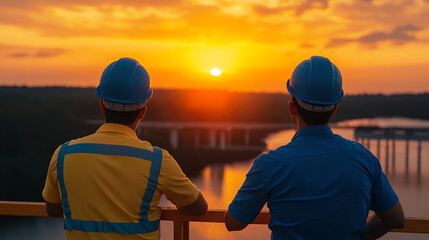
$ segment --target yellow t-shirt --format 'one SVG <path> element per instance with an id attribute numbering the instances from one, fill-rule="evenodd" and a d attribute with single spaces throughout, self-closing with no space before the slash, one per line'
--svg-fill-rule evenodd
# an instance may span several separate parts
<path id="1" fill-rule="evenodd" d="M 64 155 L 63 168 L 64 183 L 67 193 L 72 219 L 91 221 L 138 223 L 140 218 L 139 214 L 143 196 L 146 190 L 152 162 L 137 157 L 106 155 L 90 153 L 76 153 Z M 154 221 L 160 218 L 161 211 L 158 204 L 162 194 L 182 206 L 186 206 L 196 201 L 200 191 L 184 174 L 175 160 L 166 150 L 162 150 L 162 163 L 158 179 L 158 183 L 148 210 L 147 215 L 149 221 Z M 132 129 L 124 125 L 108 123 L 101 126 L 96 133 L 79 139 L 70 141 L 69 146 L 88 143 L 119 145 L 153 151 L 151 144 L 146 141 L 139 140 Z M 71 240 L 102 239 L 106 240 L 115 239 L 159 239 L 159 231 L 142 234 L 130 234 L 108 233 L 86 232 L 74 230 L 65 230 L 67 239 Z M 49 167 L 45 185 L 42 195 L 47 202 L 58 203 L 62 201 L 61 191 L 57 175 L 57 159 L 60 147 L 53 154 Z"/>

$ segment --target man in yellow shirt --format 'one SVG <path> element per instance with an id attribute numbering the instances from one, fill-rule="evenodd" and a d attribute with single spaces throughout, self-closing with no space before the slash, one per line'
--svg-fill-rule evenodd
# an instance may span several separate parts
<path id="1" fill-rule="evenodd" d="M 94 134 L 64 143 L 54 152 L 49 167 L 45 186 L 42 194 L 46 202 L 47 211 L 50 216 L 63 217 L 66 237 L 70 240 L 101 239 L 159 239 L 159 224 L 161 212 L 159 202 L 161 195 L 165 194 L 185 215 L 203 215 L 207 210 L 207 203 L 198 188 L 187 178 L 171 155 L 165 150 L 153 146 L 148 142 L 139 140 L 135 132 L 147 109 L 146 103 L 153 94 L 148 73 L 136 60 L 128 58 L 122 58 L 110 64 L 104 71 L 96 94 L 101 98 L 100 107 L 107 121 Z"/>

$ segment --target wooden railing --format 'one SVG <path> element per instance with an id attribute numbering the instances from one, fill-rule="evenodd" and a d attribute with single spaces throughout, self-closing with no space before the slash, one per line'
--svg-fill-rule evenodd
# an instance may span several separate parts
<path id="1" fill-rule="evenodd" d="M 172 221 L 174 226 L 174 240 L 189 240 L 189 222 L 201 222 L 224 223 L 225 210 L 210 210 L 202 216 L 188 216 L 184 215 L 174 208 L 162 208 L 161 220 L 166 221 Z M 39 202 L 20 202 L 0 201 L 0 215 L 21 216 L 29 216 L 48 217 L 46 210 L 45 203 Z M 429 234 L 429 219 L 406 218 L 405 223 L 405 227 L 402 229 L 393 229 L 392 232 L 419 233 Z M 268 224 L 270 220 L 270 214 L 266 211 L 262 211 L 253 223 L 254 224 Z"/>

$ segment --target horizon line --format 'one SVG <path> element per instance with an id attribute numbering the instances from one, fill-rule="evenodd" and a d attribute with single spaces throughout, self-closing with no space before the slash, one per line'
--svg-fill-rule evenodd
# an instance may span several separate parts
<path id="1" fill-rule="evenodd" d="M 286 94 L 290 95 L 285 88 L 285 92 L 277 91 L 270 91 L 264 90 L 266 91 L 239 90 L 235 90 L 223 88 L 178 88 L 170 87 L 172 88 L 160 87 L 153 87 L 153 89 L 158 90 L 165 90 L 188 91 L 222 91 L 234 93 L 267 94 Z M 18 85 L 11 85 L 5 84 L 0 86 L 0 88 L 68 88 L 83 89 L 96 88 L 96 86 L 86 86 L 64 85 L 24 85 L 26 84 Z M 429 91 L 423 91 L 419 92 L 395 92 L 391 93 L 373 92 L 364 92 L 347 94 L 345 91 L 345 96 L 355 96 L 370 95 L 374 96 L 379 95 L 385 96 L 402 95 L 424 95 L 429 94 Z"/>

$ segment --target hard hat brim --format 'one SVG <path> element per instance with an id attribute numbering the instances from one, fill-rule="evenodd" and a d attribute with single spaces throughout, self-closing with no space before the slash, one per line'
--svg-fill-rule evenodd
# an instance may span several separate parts
<path id="1" fill-rule="evenodd" d="M 342 89 L 340 95 L 331 101 L 319 101 L 303 96 L 301 96 L 298 94 L 296 92 L 291 86 L 290 83 L 290 79 L 288 79 L 287 84 L 287 89 L 290 94 L 291 95 L 296 98 L 302 101 L 314 104 L 321 105 L 330 105 L 339 103 L 343 98 L 344 94 L 344 92 Z"/>
<path id="2" fill-rule="evenodd" d="M 129 100 L 116 98 L 111 98 L 109 97 L 101 91 L 99 87 L 98 86 L 96 90 L 97 96 L 98 96 L 103 99 L 114 102 L 122 103 L 127 104 L 137 103 L 144 102 L 148 100 L 152 97 L 153 93 L 153 89 L 151 87 L 148 92 L 144 97 L 137 99 L 133 100 Z"/>

